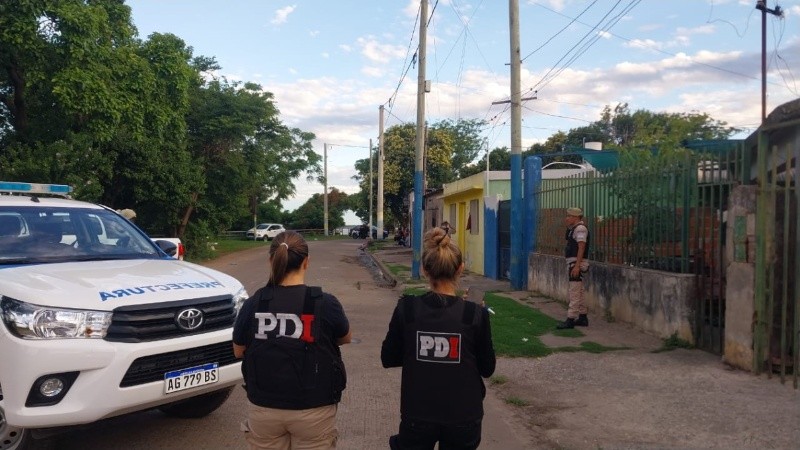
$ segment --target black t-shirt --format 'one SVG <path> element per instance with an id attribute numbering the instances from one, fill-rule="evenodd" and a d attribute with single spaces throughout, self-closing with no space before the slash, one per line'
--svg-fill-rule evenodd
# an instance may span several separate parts
<path id="1" fill-rule="evenodd" d="M 233 329 L 233 343 L 243 346 L 249 346 L 254 338 L 254 334 L 251 325 L 257 307 L 261 289 L 274 289 L 273 297 L 289 297 L 302 304 L 305 297 L 306 285 L 295 285 L 293 286 L 278 286 L 262 288 L 244 302 Z M 327 336 L 335 343 L 337 339 L 345 336 L 349 331 L 349 322 L 339 301 L 335 296 L 323 292 L 323 310 L 322 333 Z"/>

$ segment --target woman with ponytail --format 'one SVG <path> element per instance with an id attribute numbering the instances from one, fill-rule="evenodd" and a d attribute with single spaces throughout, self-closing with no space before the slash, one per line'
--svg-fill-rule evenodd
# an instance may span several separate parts
<path id="1" fill-rule="evenodd" d="M 346 383 L 346 378 L 339 346 L 350 342 L 351 334 L 348 320 L 338 299 L 316 287 L 305 285 L 305 277 L 309 264 L 308 245 L 298 232 L 286 231 L 273 238 L 269 251 L 270 275 L 269 282 L 244 303 L 235 323 L 233 333 L 233 350 L 236 358 L 243 358 L 242 367 L 249 404 L 246 439 L 251 449 L 329 449 L 335 447 L 338 435 L 335 420 L 337 406 Z"/>
<path id="2" fill-rule="evenodd" d="M 394 311 L 381 353 L 383 367 L 402 367 L 401 396 L 401 420 L 398 433 L 389 439 L 391 449 L 433 449 L 437 441 L 442 449 L 476 449 L 481 441 L 482 404 L 486 390 L 482 379 L 491 376 L 495 368 L 495 358 L 487 309 L 457 296 L 458 280 L 464 268 L 461 252 L 453 242 L 447 230 L 435 228 L 425 233 L 421 263 L 423 274 L 427 277 L 430 290 L 421 296 L 401 296 Z"/>

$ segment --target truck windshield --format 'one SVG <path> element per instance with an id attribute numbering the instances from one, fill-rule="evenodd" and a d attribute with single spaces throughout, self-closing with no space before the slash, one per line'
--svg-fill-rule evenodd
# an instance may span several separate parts
<path id="1" fill-rule="evenodd" d="M 17 264 L 51 262 L 61 262 L 112 259 L 160 258 L 162 255 L 149 238 L 127 221 L 113 212 L 101 209 L 83 208 L 57 208 L 37 207 L 28 205 L 23 207 L 0 206 L 0 264 Z"/>

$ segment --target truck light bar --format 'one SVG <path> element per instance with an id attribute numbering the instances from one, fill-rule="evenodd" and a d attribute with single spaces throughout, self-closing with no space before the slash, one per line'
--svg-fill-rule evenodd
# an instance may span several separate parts
<path id="1" fill-rule="evenodd" d="M 73 191 L 72 187 L 67 185 L 34 183 L 14 182 L 10 182 L 0 181 L 0 192 L 36 194 L 46 194 L 64 196 L 68 196 Z"/>

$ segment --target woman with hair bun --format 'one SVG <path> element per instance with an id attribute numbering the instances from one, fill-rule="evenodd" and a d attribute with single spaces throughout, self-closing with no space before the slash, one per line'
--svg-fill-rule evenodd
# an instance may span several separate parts
<path id="1" fill-rule="evenodd" d="M 421 265 L 423 273 L 428 279 L 430 291 L 420 296 L 404 296 L 397 302 L 381 352 L 382 363 L 385 368 L 402 367 L 401 395 L 401 420 L 398 434 L 390 437 L 389 443 L 392 449 L 433 449 L 438 441 L 441 449 L 476 449 L 481 441 L 482 404 L 486 390 L 482 379 L 493 375 L 496 363 L 487 309 L 473 302 L 468 302 L 456 295 L 459 277 L 464 269 L 461 253 L 446 230 L 434 227 L 424 235 Z"/>
<path id="2" fill-rule="evenodd" d="M 351 333 L 348 320 L 338 299 L 316 287 L 305 285 L 305 277 L 309 264 L 308 245 L 299 233 L 285 230 L 273 239 L 269 250 L 271 270 L 269 281 L 243 304 L 233 329 L 233 351 L 236 358 L 243 358 L 242 369 L 249 402 L 246 439 L 251 449 L 330 449 L 336 446 L 338 435 L 335 420 L 337 405 L 347 382 L 339 346 L 351 342 Z"/>

